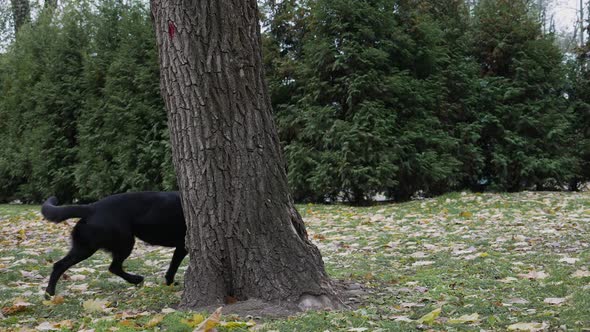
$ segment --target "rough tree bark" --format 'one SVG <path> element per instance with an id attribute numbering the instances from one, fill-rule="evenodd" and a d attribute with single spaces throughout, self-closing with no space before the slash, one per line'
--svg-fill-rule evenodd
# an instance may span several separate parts
<path id="1" fill-rule="evenodd" d="M 260 33 L 256 0 L 151 0 L 151 6 L 160 58 L 161 88 L 166 105 L 173 149 L 173 160 L 177 174 L 188 228 L 187 247 L 190 257 L 182 303 L 185 307 L 197 307 L 222 303 L 232 298 L 239 300 L 255 299 L 305 307 L 337 307 L 338 303 L 319 251 L 309 240 L 302 220 L 289 193 L 284 165 L 263 73 Z"/>
<path id="2" fill-rule="evenodd" d="M 12 11 L 13 15 L 15 35 L 17 35 L 21 27 L 26 23 L 30 21 L 30 7 L 29 0 L 11 0 Z"/>

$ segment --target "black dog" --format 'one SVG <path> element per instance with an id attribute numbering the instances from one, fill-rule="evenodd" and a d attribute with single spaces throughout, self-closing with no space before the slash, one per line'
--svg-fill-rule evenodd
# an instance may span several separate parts
<path id="1" fill-rule="evenodd" d="M 44 217 L 51 222 L 60 222 L 70 218 L 81 218 L 72 230 L 72 248 L 64 258 L 54 264 L 46 291 L 48 295 L 53 296 L 58 279 L 70 267 L 90 257 L 99 249 L 103 249 L 112 253 L 112 262 L 108 270 L 133 284 L 140 284 L 144 278 L 138 275 L 129 274 L 123 270 L 123 262 L 132 252 L 136 237 L 150 244 L 176 248 L 174 252 L 170 266 L 165 275 L 166 284 L 172 284 L 178 268 L 187 253 L 185 246 L 185 239 L 186 227 L 178 192 L 137 192 L 113 195 L 88 205 L 57 206 L 57 199 L 53 197 L 49 198 L 43 205 L 41 211 Z"/>

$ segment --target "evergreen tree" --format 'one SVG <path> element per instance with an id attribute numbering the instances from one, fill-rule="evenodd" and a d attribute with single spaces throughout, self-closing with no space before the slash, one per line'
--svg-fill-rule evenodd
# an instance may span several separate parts
<path id="1" fill-rule="evenodd" d="M 51 195 L 57 195 L 61 200 L 92 199 L 117 192 L 135 190 L 158 190 L 175 188 L 175 180 L 171 164 L 165 115 L 158 85 L 158 69 L 153 32 L 147 11 L 140 3 L 123 4 L 120 0 L 101 3 L 96 12 L 86 1 L 70 2 L 64 9 L 45 10 L 33 25 L 24 25 L 19 34 L 19 38 L 0 59 L 0 137 L 5 145 L 0 151 L 0 200 L 19 198 L 29 201 L 39 201 Z"/>
<path id="2" fill-rule="evenodd" d="M 562 56 L 552 37 L 542 35 L 540 23 L 525 0 L 482 0 L 477 6 L 473 34 L 473 53 L 480 65 L 481 74 L 479 99 L 478 121 L 482 129 L 479 144 L 483 150 L 485 161 L 483 176 L 495 189 L 515 191 L 533 187 L 542 188 L 548 185 L 554 186 L 568 181 L 571 177 L 575 159 L 571 154 L 566 153 L 570 121 L 570 117 L 565 108 Z"/>
<path id="3" fill-rule="evenodd" d="M 590 39 L 576 51 L 577 58 L 568 62 L 568 74 L 567 72 L 568 85 L 567 94 L 572 115 L 573 123 L 570 135 L 570 144 L 568 144 L 572 154 L 576 157 L 575 174 L 568 185 L 571 190 L 578 190 L 582 185 L 590 180 Z M 586 12 L 590 14 L 590 3 L 588 3 Z"/>
<path id="4" fill-rule="evenodd" d="M 397 199 L 407 199 L 417 190 L 441 190 L 456 181 L 455 176 L 459 163 L 450 153 L 457 147 L 456 141 L 446 133 L 436 114 L 441 101 L 438 95 L 440 81 L 435 74 L 443 57 L 440 48 L 442 34 L 435 24 L 426 17 L 418 17 L 410 4 L 391 0 L 371 1 L 317 1 L 312 6 L 309 29 L 304 42 L 303 57 L 294 82 L 302 82 L 298 101 L 278 113 L 281 133 L 285 140 L 290 182 L 297 198 L 320 199 L 327 197 L 332 199 L 342 194 L 346 200 L 362 201 L 379 192 L 387 192 Z"/>
<path id="5" fill-rule="evenodd" d="M 37 201 L 52 194 L 57 194 L 66 199 L 73 199 L 76 190 L 73 175 L 73 166 L 76 162 L 76 132 L 75 123 L 76 112 L 80 109 L 82 89 L 80 80 L 83 68 L 83 54 L 88 39 L 83 28 L 84 14 L 68 6 L 59 27 L 53 24 L 47 16 L 42 15 L 34 26 L 25 26 L 19 33 L 19 37 L 6 57 L 6 65 L 3 69 L 4 74 L 2 112 L 6 120 L 5 131 L 7 146 L 0 159 L 4 159 L 0 172 L 8 177 L 10 191 L 1 196 L 9 197 L 15 195 L 26 200 Z"/>
<path id="6" fill-rule="evenodd" d="M 76 170 L 76 178 L 81 190 L 87 198 L 97 198 L 116 192 L 171 189 L 175 187 L 170 159 L 166 119 L 163 103 L 160 96 L 158 78 L 159 74 L 155 48 L 155 39 L 146 9 L 141 5 L 122 6 L 116 2 L 105 2 L 100 6 L 99 22 L 87 67 L 87 83 L 91 92 L 81 117 L 79 126 L 81 131 L 79 153 L 80 162 Z"/>

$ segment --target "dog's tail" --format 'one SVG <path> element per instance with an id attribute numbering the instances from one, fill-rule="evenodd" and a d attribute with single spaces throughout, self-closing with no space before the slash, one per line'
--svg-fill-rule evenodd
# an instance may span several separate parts
<path id="1" fill-rule="evenodd" d="M 56 223 L 58 223 L 70 218 L 83 218 L 87 217 L 92 214 L 93 208 L 89 205 L 77 205 L 61 206 L 57 206 L 58 202 L 56 197 L 51 197 L 46 200 L 41 209 L 41 213 L 46 220 Z"/>

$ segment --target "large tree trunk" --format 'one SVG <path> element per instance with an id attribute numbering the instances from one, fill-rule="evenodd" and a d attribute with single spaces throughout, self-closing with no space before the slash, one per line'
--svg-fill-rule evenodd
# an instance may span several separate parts
<path id="1" fill-rule="evenodd" d="M 178 178 L 188 228 L 187 243 L 190 259 L 182 301 L 184 306 L 197 307 L 220 303 L 229 298 L 244 300 L 253 298 L 290 304 L 328 306 L 335 305 L 336 300 L 319 251 L 309 240 L 302 220 L 295 208 L 289 192 L 277 132 L 272 118 L 270 102 L 262 70 L 261 44 L 256 0 L 206 0 L 180 1 L 152 0 L 151 4 L 160 58 L 161 86 L 167 109 L 173 150 L 173 159 Z"/>
<path id="2" fill-rule="evenodd" d="M 29 0 L 11 0 L 12 11 L 13 15 L 15 35 L 17 35 L 21 27 L 26 23 L 30 21 L 30 9 Z"/>

